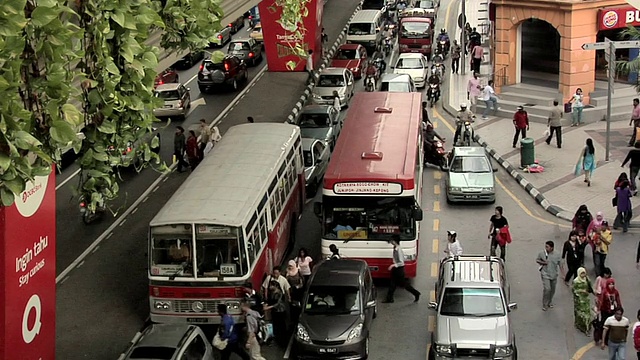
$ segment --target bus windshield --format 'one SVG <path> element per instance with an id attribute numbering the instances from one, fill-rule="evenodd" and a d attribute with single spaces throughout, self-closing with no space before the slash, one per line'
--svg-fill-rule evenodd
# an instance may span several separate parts
<path id="1" fill-rule="evenodd" d="M 323 228 L 324 238 L 331 239 L 339 239 L 347 241 L 370 240 L 382 240 L 387 241 L 391 239 L 392 235 L 399 235 L 401 240 L 412 240 L 416 238 L 416 224 L 412 216 L 415 201 L 413 197 L 361 197 L 341 196 L 339 197 L 324 197 L 323 203 L 324 213 Z"/>
<path id="2" fill-rule="evenodd" d="M 402 23 L 401 37 L 406 38 L 429 38 L 430 36 L 429 32 L 430 28 L 430 23 L 426 22 L 407 22 Z"/>

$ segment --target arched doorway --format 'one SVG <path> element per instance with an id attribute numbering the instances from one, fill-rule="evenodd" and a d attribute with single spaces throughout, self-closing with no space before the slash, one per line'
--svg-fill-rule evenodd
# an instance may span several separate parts
<path id="1" fill-rule="evenodd" d="M 540 86 L 557 88 L 559 79 L 560 51 L 560 35 L 556 29 L 549 23 L 543 20 L 534 18 L 529 18 L 521 23 L 518 28 L 518 58 L 517 82 L 527 83 Z"/>

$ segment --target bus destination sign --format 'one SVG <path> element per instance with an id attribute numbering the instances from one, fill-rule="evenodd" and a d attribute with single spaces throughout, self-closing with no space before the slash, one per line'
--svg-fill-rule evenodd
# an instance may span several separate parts
<path id="1" fill-rule="evenodd" d="M 396 195 L 402 194 L 402 185 L 398 183 L 380 182 L 343 182 L 334 184 L 334 193 L 339 194 L 373 194 Z"/>

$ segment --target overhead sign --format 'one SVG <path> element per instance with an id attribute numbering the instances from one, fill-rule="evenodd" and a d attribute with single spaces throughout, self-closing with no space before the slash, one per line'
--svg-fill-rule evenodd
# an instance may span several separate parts
<path id="1" fill-rule="evenodd" d="M 610 46 L 611 41 L 605 38 L 605 42 L 593 43 L 586 43 L 582 45 L 582 50 L 608 50 Z M 630 41 L 616 41 L 612 42 L 615 49 L 623 49 L 636 48 L 640 48 L 640 40 L 634 40 Z"/>
<path id="2" fill-rule="evenodd" d="M 335 183 L 333 191 L 337 194 L 367 194 L 390 195 L 398 195 L 402 194 L 402 185 L 398 183 L 378 182 L 344 182 L 342 183 Z"/>
<path id="3" fill-rule="evenodd" d="M 598 11 L 598 30 L 608 30 L 624 28 L 630 25 L 633 26 L 640 26 L 640 10 L 632 6 L 623 6 L 621 7 L 605 8 Z"/>

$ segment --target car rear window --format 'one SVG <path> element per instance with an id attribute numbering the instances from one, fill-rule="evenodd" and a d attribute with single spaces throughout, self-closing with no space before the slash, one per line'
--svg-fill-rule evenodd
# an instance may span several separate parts
<path id="1" fill-rule="evenodd" d="M 234 51 L 249 50 L 250 48 L 249 44 L 246 42 L 234 42 L 229 45 L 228 51 Z"/>
<path id="2" fill-rule="evenodd" d="M 177 90 L 172 90 L 174 91 L 157 91 L 154 93 L 155 97 L 160 98 L 166 100 L 179 100 L 180 96 Z"/>
<path id="3" fill-rule="evenodd" d="M 210 61 L 205 61 L 204 65 L 207 70 L 210 71 L 220 70 L 223 71 L 225 70 L 224 65 L 225 64 L 221 62 L 219 63 L 214 63 Z"/>
<path id="4" fill-rule="evenodd" d="M 173 356 L 176 351 L 176 348 L 170 347 L 161 347 L 138 347 L 133 350 L 128 359 L 147 359 L 168 360 L 172 359 Z"/>
<path id="5" fill-rule="evenodd" d="M 410 92 L 409 86 L 407 83 L 401 82 L 382 82 L 380 91 L 391 92 Z"/>
<path id="6" fill-rule="evenodd" d="M 330 125 L 330 120 L 328 115 L 324 114 L 302 114 L 299 121 L 299 126 L 303 128 L 307 128 L 326 127 Z"/>

